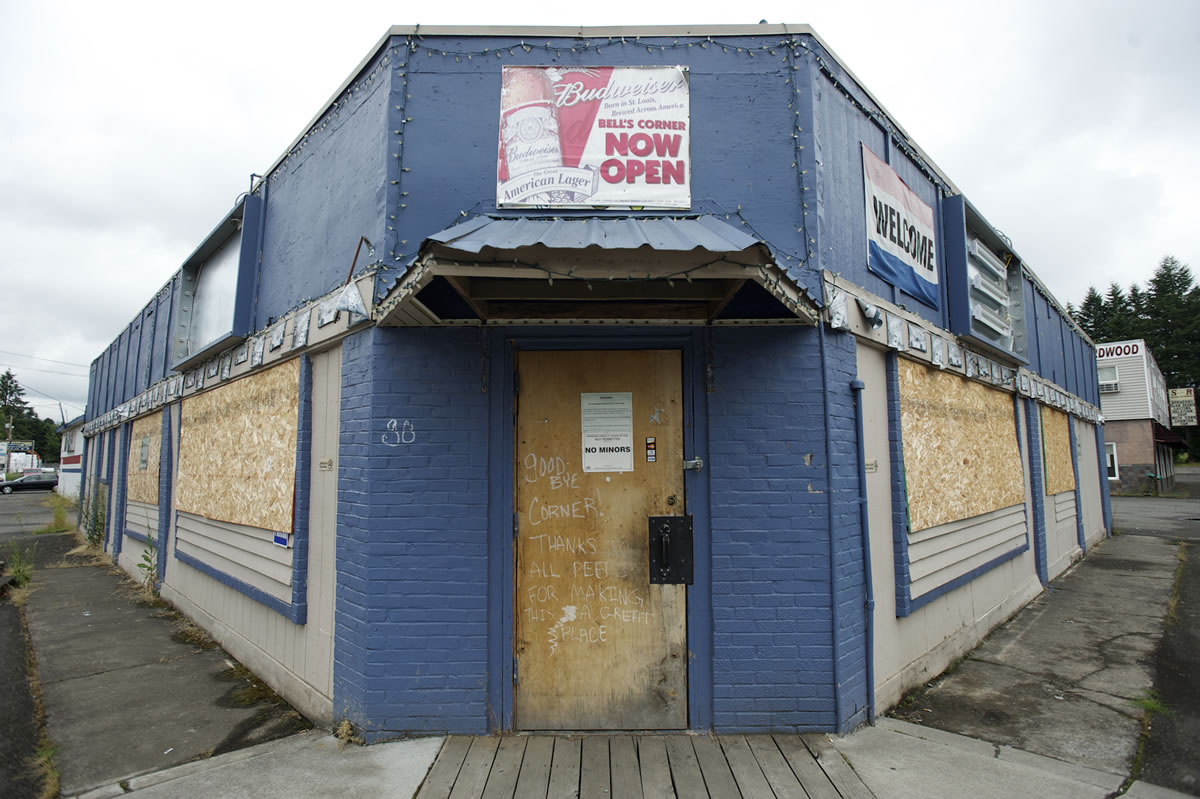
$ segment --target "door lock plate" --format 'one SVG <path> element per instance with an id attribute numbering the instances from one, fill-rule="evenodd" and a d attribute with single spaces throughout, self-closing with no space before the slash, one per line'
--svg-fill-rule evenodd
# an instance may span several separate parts
<path id="1" fill-rule="evenodd" d="M 691 515 L 683 516 L 648 516 L 649 584 L 693 584 L 693 520 Z"/>

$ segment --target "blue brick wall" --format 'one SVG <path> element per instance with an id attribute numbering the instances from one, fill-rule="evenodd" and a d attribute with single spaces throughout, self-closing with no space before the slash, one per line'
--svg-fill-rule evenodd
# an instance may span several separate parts
<path id="1" fill-rule="evenodd" d="M 1044 586 L 1048 581 L 1045 496 L 1044 487 L 1044 471 L 1039 404 L 1034 399 L 1025 399 L 1027 436 L 1029 445 L 1027 450 L 1030 468 L 1030 493 L 1032 501 L 1035 565 L 1039 579 Z"/>
<path id="2" fill-rule="evenodd" d="M 832 478 L 830 495 L 831 515 L 830 533 L 833 546 L 833 588 L 838 658 L 835 677 L 838 681 L 837 730 L 844 732 L 867 720 L 868 704 L 865 663 L 866 655 L 866 602 L 863 543 L 858 498 L 859 481 L 854 402 L 850 384 L 857 376 L 856 343 L 852 334 L 825 332 L 823 370 L 826 389 L 826 414 Z"/>
<path id="3" fill-rule="evenodd" d="M 340 450 L 334 712 L 359 724 L 371 741 L 410 731 L 487 733 L 487 521 L 488 411 L 482 384 L 483 357 L 478 330 L 371 329 L 348 338 L 343 345 L 342 440 Z"/>
<path id="4" fill-rule="evenodd" d="M 854 370 L 852 342 L 830 336 L 829 373 L 846 379 L 829 391 L 834 467 L 831 486 L 825 444 L 825 399 L 814 369 L 820 358 L 818 331 L 811 329 L 736 329 L 713 330 L 714 391 L 708 396 L 712 533 L 714 668 L 714 726 L 720 730 L 833 729 L 838 719 L 833 681 L 835 598 L 830 563 L 839 571 L 836 599 L 847 676 L 862 671 L 861 547 L 858 542 L 852 397 L 848 385 Z M 831 555 L 831 519 L 836 543 L 847 550 Z"/>
<path id="5" fill-rule="evenodd" d="M 173 480 L 174 475 L 171 424 L 172 413 L 179 407 L 175 405 L 164 406 L 161 412 L 160 448 L 158 494 L 158 516 L 156 564 L 156 579 L 161 583 L 165 578 L 168 541 L 171 519 Z"/>

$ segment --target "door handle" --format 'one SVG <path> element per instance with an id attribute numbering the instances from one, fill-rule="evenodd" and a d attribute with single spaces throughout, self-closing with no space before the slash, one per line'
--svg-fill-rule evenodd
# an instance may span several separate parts
<path id="1" fill-rule="evenodd" d="M 693 584 L 693 528 L 691 516 L 650 516 L 648 520 L 648 545 L 646 551 L 649 563 L 649 584 Z"/>

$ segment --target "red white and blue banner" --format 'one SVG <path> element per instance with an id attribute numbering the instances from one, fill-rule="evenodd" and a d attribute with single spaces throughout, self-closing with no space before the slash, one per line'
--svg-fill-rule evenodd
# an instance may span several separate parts
<path id="1" fill-rule="evenodd" d="M 688 72 L 685 66 L 653 67 L 504 67 L 502 79 L 496 202 L 498 207 L 594 207 L 690 209 L 690 106 Z"/>
<path id="2" fill-rule="evenodd" d="M 935 248 L 934 212 L 900 178 L 892 168 L 863 145 L 862 150 L 864 177 L 869 269 L 886 281 L 934 308 L 939 308 L 938 272 Z"/>

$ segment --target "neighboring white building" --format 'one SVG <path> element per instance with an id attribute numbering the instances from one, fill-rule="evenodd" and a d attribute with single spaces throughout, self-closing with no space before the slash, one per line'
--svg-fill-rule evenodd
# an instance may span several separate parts
<path id="1" fill-rule="evenodd" d="M 83 442 L 82 430 L 86 416 L 81 415 L 55 429 L 61 435 L 58 484 L 55 490 L 60 494 L 69 498 L 78 498 L 80 489 L 82 468 Z"/>
<path id="2" fill-rule="evenodd" d="M 1102 412 L 1105 418 L 1106 463 L 1110 487 L 1115 493 L 1146 493 L 1171 489 L 1174 483 L 1173 448 L 1182 444 L 1182 439 L 1170 430 L 1168 395 L 1164 377 L 1145 341 L 1139 339 L 1100 344 L 1097 349 L 1099 386 Z"/>

